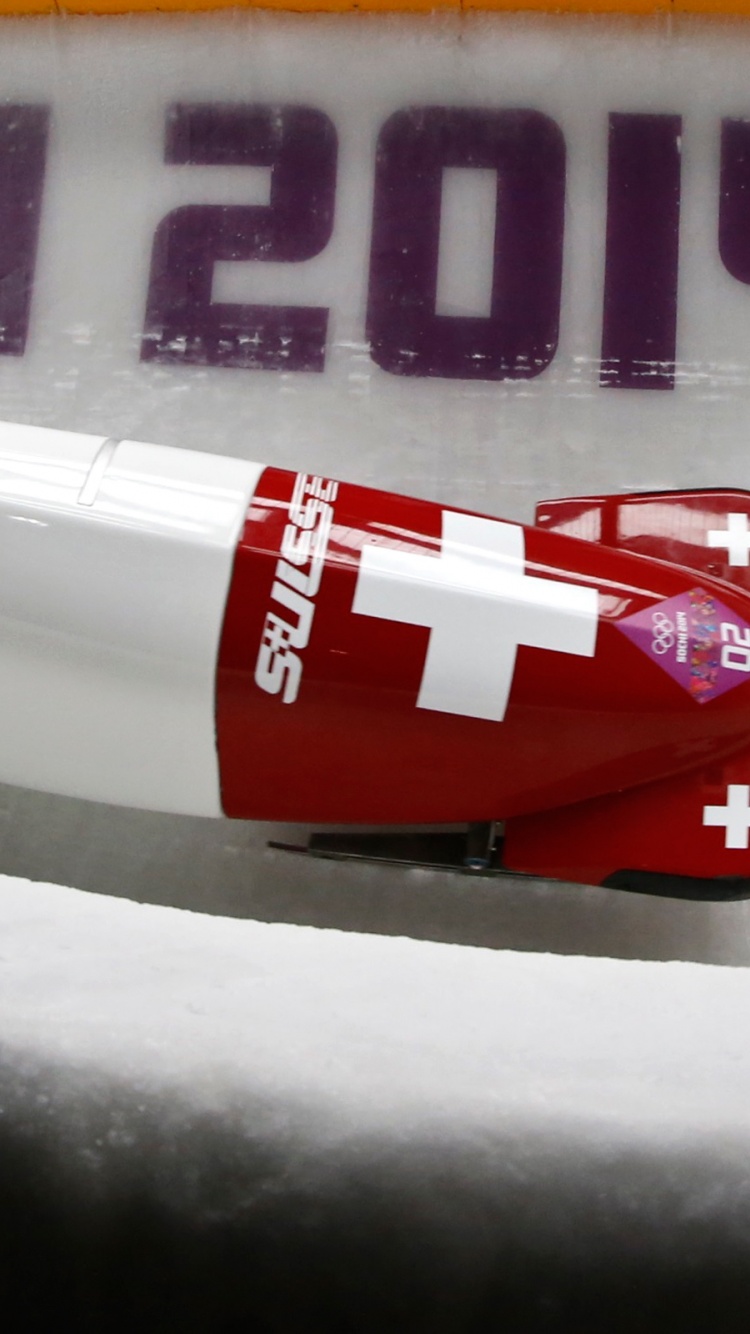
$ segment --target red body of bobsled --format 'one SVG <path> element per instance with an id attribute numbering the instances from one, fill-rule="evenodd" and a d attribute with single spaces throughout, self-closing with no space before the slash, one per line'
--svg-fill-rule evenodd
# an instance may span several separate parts
<path id="1" fill-rule="evenodd" d="M 538 527 L 526 528 L 325 479 L 267 469 L 260 478 L 238 546 L 221 641 L 217 682 L 217 720 L 223 807 L 231 816 L 269 820 L 375 824 L 429 824 L 505 820 L 504 864 L 512 870 L 601 883 L 625 868 L 692 877 L 744 877 L 750 867 L 750 604 L 746 564 L 731 564 L 750 505 L 743 493 L 712 493 L 557 502 L 541 507 Z"/>

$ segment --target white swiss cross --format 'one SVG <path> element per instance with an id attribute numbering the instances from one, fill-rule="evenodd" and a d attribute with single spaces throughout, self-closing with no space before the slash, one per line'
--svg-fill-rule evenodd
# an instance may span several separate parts
<path id="1" fill-rule="evenodd" d="M 740 784 L 729 784 L 727 790 L 727 802 L 725 806 L 706 806 L 703 810 L 703 826 L 725 826 L 725 849 L 747 849 L 750 845 L 750 785 Z"/>
<path id="2" fill-rule="evenodd" d="M 596 589 L 524 574 L 524 531 L 517 525 L 444 510 L 442 518 L 442 547 L 439 557 L 392 546 L 368 544 L 363 547 L 353 607 L 355 613 L 430 628 L 431 633 L 417 701 L 419 708 L 497 721 L 505 715 L 514 674 L 517 648 L 522 645 L 593 658 L 598 624 L 598 595 Z"/>
<path id="3" fill-rule="evenodd" d="M 748 516 L 744 513 L 730 513 L 726 516 L 728 521 L 728 529 L 710 529 L 707 534 L 707 543 L 710 548 L 726 548 L 728 552 L 728 565 L 733 566 L 748 566 L 750 562 L 750 531 L 748 525 Z"/>

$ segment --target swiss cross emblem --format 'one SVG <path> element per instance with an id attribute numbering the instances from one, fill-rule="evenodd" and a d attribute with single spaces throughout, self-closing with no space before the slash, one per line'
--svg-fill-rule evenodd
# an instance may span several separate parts
<path id="1" fill-rule="evenodd" d="M 521 526 L 446 510 L 442 517 L 441 555 L 421 554 L 395 546 L 369 544 L 363 547 L 353 607 L 354 613 L 429 627 L 431 632 L 417 702 L 419 708 L 496 721 L 504 719 L 514 676 L 519 645 L 590 657 L 594 657 L 598 622 L 598 595 L 595 588 L 525 574 L 525 533 Z"/>

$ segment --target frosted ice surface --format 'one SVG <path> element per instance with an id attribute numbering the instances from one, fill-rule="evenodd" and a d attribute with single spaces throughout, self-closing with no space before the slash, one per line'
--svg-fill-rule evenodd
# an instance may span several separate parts
<path id="1" fill-rule="evenodd" d="M 344 1311 L 352 1329 L 489 1329 L 508 1308 L 526 1329 L 548 1329 L 550 1316 L 601 1313 L 616 1298 L 621 1328 L 652 1329 L 689 1292 L 693 1317 L 708 1318 L 719 1290 L 725 1330 L 746 1306 L 750 1197 L 748 1150 L 750 981 L 745 970 L 512 953 L 221 919 L 6 878 L 0 882 L 0 1198 L 9 1288 L 60 1317 L 85 1314 L 99 1328 L 141 1328 L 161 1301 L 183 1329 L 214 1330 L 236 1308 L 275 1329 L 332 1328 Z"/>
<path id="2" fill-rule="evenodd" d="M 461 1134 L 467 1125 L 503 1139 L 509 1132 L 532 1139 L 555 1124 L 577 1139 L 634 1137 L 661 1144 L 688 1144 L 706 1133 L 748 1141 L 750 981 L 744 971 L 681 963 L 663 964 L 503 952 L 211 917 L 4 877 L 0 882 L 0 1040 L 6 1055 L 6 1067 L 58 1070 L 62 1079 L 125 1081 L 145 1097 L 175 1096 L 197 1110 L 242 1102 L 250 1119 L 255 1099 L 325 1122 L 331 1135 L 390 1133 L 404 1122 L 428 1135 Z"/>

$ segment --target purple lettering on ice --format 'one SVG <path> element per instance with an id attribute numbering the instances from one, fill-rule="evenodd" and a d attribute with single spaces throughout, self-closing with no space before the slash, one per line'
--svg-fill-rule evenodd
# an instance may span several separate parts
<path id="1" fill-rule="evenodd" d="M 146 317 L 141 353 L 142 360 L 264 370 L 323 371 L 329 310 L 324 307 L 212 302 L 210 295 L 215 261 L 301 262 L 320 254 L 330 239 L 333 223 L 337 154 L 337 133 L 329 117 L 319 110 L 298 105 L 176 104 L 168 110 L 165 161 L 176 164 L 267 166 L 271 168 L 270 202 L 266 205 L 187 205 L 171 211 L 159 224 L 154 238 Z"/>
<path id="2" fill-rule="evenodd" d="M 681 118 L 676 115 L 611 113 L 609 121 L 609 160 L 605 275 L 600 377 L 601 386 L 631 389 L 674 389 L 675 378 L 680 201 L 681 187 L 680 156 Z"/>
<path id="3" fill-rule="evenodd" d="M 721 123 L 720 193 L 718 237 L 720 258 L 729 274 L 742 283 L 750 284 L 750 120 L 725 118 Z"/>
<path id="4" fill-rule="evenodd" d="M 524 380 L 538 375 L 549 365 L 557 349 L 561 290 L 565 181 L 565 145 L 559 126 L 547 116 L 532 110 L 437 107 L 402 108 L 387 120 L 378 139 L 367 330 L 373 359 L 382 369 L 397 375 L 488 380 Z M 439 315 L 436 311 L 443 169 L 452 167 L 494 169 L 498 178 L 491 302 L 487 316 Z"/>
<path id="5" fill-rule="evenodd" d="M 48 106 L 31 104 L 0 105 L 0 355 L 21 356 L 25 350 L 28 334 L 44 180 L 50 112 Z"/>

